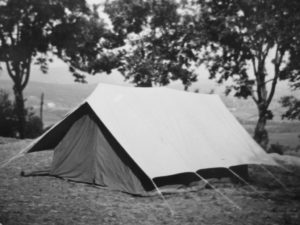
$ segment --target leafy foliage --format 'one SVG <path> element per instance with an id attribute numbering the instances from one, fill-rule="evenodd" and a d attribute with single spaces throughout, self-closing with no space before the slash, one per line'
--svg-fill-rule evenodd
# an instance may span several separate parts
<path id="1" fill-rule="evenodd" d="M 0 61 L 5 63 L 8 73 L 14 83 L 14 91 L 18 122 L 18 128 L 22 139 L 25 133 L 25 110 L 23 92 L 29 81 L 31 68 L 31 64 L 34 63 L 40 66 L 42 72 L 46 73 L 48 69 L 48 63 L 52 61 L 48 53 L 51 52 L 57 55 L 70 65 L 71 70 L 74 74 L 77 81 L 84 81 L 84 76 L 79 74 L 77 69 L 92 73 L 90 64 L 99 71 L 102 70 L 107 71 L 111 70 L 108 64 L 112 61 L 102 60 L 100 56 L 102 52 L 101 37 L 107 35 L 104 22 L 100 19 L 96 13 L 97 8 L 90 9 L 85 0 L 6 0 L 1 2 L 0 7 Z"/>
<path id="2" fill-rule="evenodd" d="M 185 87 L 188 87 L 192 82 L 196 81 L 196 75 L 193 73 L 192 66 L 197 57 L 193 50 L 195 37 L 193 33 L 195 29 L 190 25 L 191 17 L 179 13 L 178 10 L 183 5 L 171 0 L 156 0 L 146 1 L 142 0 L 134 1 L 125 1 L 117 0 L 106 4 L 105 11 L 110 17 L 114 26 L 114 32 L 116 33 L 121 45 L 125 46 L 120 53 L 121 64 L 118 68 L 127 80 L 129 80 L 137 86 L 167 85 L 171 80 L 181 80 Z"/>
<path id="3" fill-rule="evenodd" d="M 204 28 L 207 35 L 207 39 L 210 43 L 207 47 L 204 59 L 207 63 L 212 79 L 219 75 L 218 79 L 221 82 L 231 77 L 237 85 L 232 86 L 235 90 L 237 96 L 246 97 L 253 95 L 256 99 L 266 98 L 268 104 L 270 103 L 273 92 L 271 88 L 269 98 L 265 97 L 267 89 L 263 91 L 267 76 L 266 63 L 267 57 L 272 57 L 272 63 L 274 67 L 273 82 L 275 86 L 278 79 L 286 79 L 291 78 L 298 74 L 300 69 L 299 62 L 299 44 L 300 16 L 298 12 L 300 5 L 299 1 L 280 1 L 276 0 L 266 1 L 227 1 L 219 0 L 217 1 L 200 1 L 203 7 L 202 11 Z M 250 65 L 253 71 L 249 70 Z M 257 90 L 253 89 L 255 85 Z"/>
<path id="4" fill-rule="evenodd" d="M 31 108 L 30 108 L 26 110 L 26 115 L 25 132 L 25 138 L 35 138 L 42 134 L 43 132 L 43 123 L 39 116 L 37 116 Z"/>
<path id="5" fill-rule="evenodd" d="M 109 50 L 116 46 L 114 39 L 115 35 L 107 28 L 105 23 L 99 16 L 98 9 L 95 5 L 93 9 L 87 16 L 82 16 L 72 15 L 70 16 L 60 24 L 56 26 L 52 33 L 52 45 L 56 46 L 57 51 L 53 52 L 70 65 L 70 72 L 72 72 L 77 80 L 74 81 L 84 81 L 84 75 L 80 72 L 85 72 L 92 74 L 103 72 L 110 73 L 113 68 L 117 67 L 118 61 L 115 55 L 109 52 Z"/>
<path id="6" fill-rule="evenodd" d="M 265 128 L 266 121 L 272 118 L 272 114 L 269 107 L 274 95 L 276 87 L 278 81 L 287 79 L 294 80 L 298 78 L 300 73 L 300 66 L 299 62 L 300 58 L 300 16 L 299 12 L 300 8 L 300 2 L 297 0 L 255 0 L 251 1 L 243 0 L 199 0 L 196 4 L 201 5 L 201 18 L 199 24 L 199 32 L 206 41 L 205 50 L 200 61 L 206 64 L 210 72 L 210 77 L 216 79 L 221 83 L 226 80 L 231 80 L 232 84 L 228 88 L 228 93 L 234 90 L 235 96 L 246 98 L 251 96 L 257 105 L 259 116 L 259 120 L 254 134 L 255 139 L 265 147 L 267 140 L 267 134 Z M 273 66 L 273 72 L 268 71 L 266 67 L 269 58 Z"/>
<path id="7" fill-rule="evenodd" d="M 296 98 L 293 96 L 284 96 L 286 97 L 282 97 L 280 101 L 283 107 L 287 108 L 287 111 L 281 116 L 284 118 L 290 119 L 293 120 L 295 119 L 300 120 L 300 100 Z"/>

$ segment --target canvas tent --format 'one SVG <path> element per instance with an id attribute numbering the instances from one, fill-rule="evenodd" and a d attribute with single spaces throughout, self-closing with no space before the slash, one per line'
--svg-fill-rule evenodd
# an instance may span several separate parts
<path id="1" fill-rule="evenodd" d="M 174 182 L 188 182 L 194 179 L 191 175 L 205 169 L 216 168 L 228 168 L 234 166 L 252 164 L 259 164 L 276 165 L 275 161 L 255 142 L 228 110 L 217 95 L 198 94 L 158 87 L 152 88 L 136 88 L 99 84 L 95 90 L 82 104 L 29 146 L 25 151 L 32 152 L 53 149 L 54 153 L 50 174 L 81 182 L 92 183 L 131 193 L 140 193 L 154 189 L 155 184 L 159 186 Z"/>

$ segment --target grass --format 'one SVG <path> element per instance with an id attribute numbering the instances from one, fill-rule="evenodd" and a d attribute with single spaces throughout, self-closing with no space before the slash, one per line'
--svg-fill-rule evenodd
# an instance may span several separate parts
<path id="1" fill-rule="evenodd" d="M 25 177 L 20 176 L 20 171 L 34 171 L 45 167 L 51 163 L 52 151 L 29 154 L 14 161 L 6 167 L 0 169 L 0 223 L 4 225 L 45 224 L 128 224 L 206 224 L 219 225 L 233 224 L 296 225 L 300 224 L 300 168 L 290 168 L 295 174 L 290 174 L 278 168 L 268 168 L 287 186 L 288 190 L 284 189 L 259 167 L 250 167 L 251 185 L 258 191 L 255 191 L 246 185 L 234 184 L 225 179 L 217 180 L 211 180 L 212 184 L 238 205 L 241 209 L 235 207 L 219 194 L 212 189 L 206 189 L 201 186 L 181 192 L 165 194 L 165 201 L 158 195 L 147 197 L 137 197 L 123 193 L 89 185 L 71 182 L 61 179 L 47 176 Z M 1 138 L 0 143 L 0 161 L 7 159 L 17 153 L 30 142 L 29 140 L 19 141 Z M 176 213 L 172 216 L 169 207 Z"/>

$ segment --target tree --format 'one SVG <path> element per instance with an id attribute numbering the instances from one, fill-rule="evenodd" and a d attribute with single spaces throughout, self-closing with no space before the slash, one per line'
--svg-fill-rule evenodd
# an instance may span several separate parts
<path id="1" fill-rule="evenodd" d="M 196 81 L 196 76 L 193 72 L 192 66 L 193 62 L 197 59 L 193 51 L 195 39 L 193 34 L 194 30 L 190 24 L 191 18 L 187 15 L 181 14 L 177 11 L 183 6 L 172 0 L 153 0 L 149 1 L 141 0 L 136 1 L 124 0 L 117 0 L 109 2 L 105 5 L 105 12 L 109 15 L 113 25 L 113 28 L 120 46 L 124 46 L 120 52 L 119 57 L 121 58 L 121 62 L 118 68 L 125 78 L 138 86 L 168 85 L 172 80 L 181 80 L 186 89 L 192 82 Z"/>
<path id="2" fill-rule="evenodd" d="M 110 50 L 119 47 L 118 41 L 116 39 L 116 35 L 112 33 L 98 13 L 98 9 L 99 5 L 93 5 L 93 9 L 89 12 L 89 16 L 82 16 L 78 17 L 76 14 L 68 17 L 68 20 L 64 21 L 53 29 L 52 37 L 52 43 L 56 48 L 55 54 L 69 65 L 70 72 L 73 73 L 76 82 L 86 82 L 84 72 L 94 75 L 101 72 L 111 73 L 111 70 L 119 66 L 119 60 L 118 55 L 113 54 Z"/>
<path id="3" fill-rule="evenodd" d="M 233 83 L 228 88 L 228 92 L 234 90 L 237 97 L 251 97 L 257 105 L 258 113 L 258 121 L 255 129 L 254 138 L 262 147 L 266 148 L 268 141 L 268 134 L 265 127 L 268 119 L 272 119 L 272 113 L 269 108 L 275 92 L 278 81 L 299 77 L 300 69 L 300 16 L 299 12 L 300 8 L 300 1 L 296 0 L 255 0 L 251 1 L 245 0 L 200 0 L 195 4 L 200 6 L 200 18 L 196 22 L 198 25 L 198 32 L 206 42 L 202 57 L 200 62 L 206 63 L 210 73 L 210 78 L 214 78 L 221 82 L 230 79 Z M 269 58 L 273 67 L 273 71 L 268 71 L 266 67 Z"/>
<path id="4" fill-rule="evenodd" d="M 0 61 L 5 63 L 8 73 L 14 84 L 13 88 L 15 99 L 20 137 L 23 138 L 25 130 L 25 109 L 23 92 L 30 78 L 31 64 L 34 63 L 40 65 L 41 71 L 45 73 L 48 69 L 48 63 L 50 59 L 49 52 L 57 55 L 70 64 L 73 73 L 78 75 L 78 79 L 82 78 L 75 70 L 72 64 L 80 65 L 84 69 L 87 61 L 92 61 L 91 58 L 94 57 L 93 52 L 98 44 L 101 37 L 101 33 L 104 29 L 104 23 L 96 19 L 94 11 L 89 8 L 84 0 L 8 0 L 0 2 Z M 98 29 L 93 29 L 96 25 Z"/>

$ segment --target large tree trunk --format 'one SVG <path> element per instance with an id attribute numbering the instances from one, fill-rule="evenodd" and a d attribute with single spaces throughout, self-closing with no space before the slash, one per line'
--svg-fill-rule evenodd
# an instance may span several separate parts
<path id="1" fill-rule="evenodd" d="M 17 118 L 17 125 L 19 134 L 19 138 L 23 139 L 25 136 L 25 126 L 26 122 L 25 113 L 25 107 L 23 94 L 23 90 L 20 84 L 15 84 L 13 90 L 14 88 L 15 102 L 15 106 Z"/>
<path id="2" fill-rule="evenodd" d="M 27 84 L 29 80 L 31 61 L 31 57 L 29 56 L 22 61 L 11 61 L 7 60 L 6 63 L 6 67 L 9 75 L 12 79 L 14 84 L 13 88 L 15 99 L 15 112 L 17 119 L 17 125 L 16 123 L 18 133 L 18 137 L 22 139 L 25 138 L 26 118 L 26 112 L 24 100 L 23 91 Z"/>
<path id="3" fill-rule="evenodd" d="M 254 133 L 254 138 L 259 145 L 264 149 L 267 150 L 269 140 L 268 133 L 265 127 L 266 127 L 267 119 L 268 119 L 267 117 L 266 110 L 265 110 L 258 108 L 259 112 L 259 118 L 256 125 Z"/>

